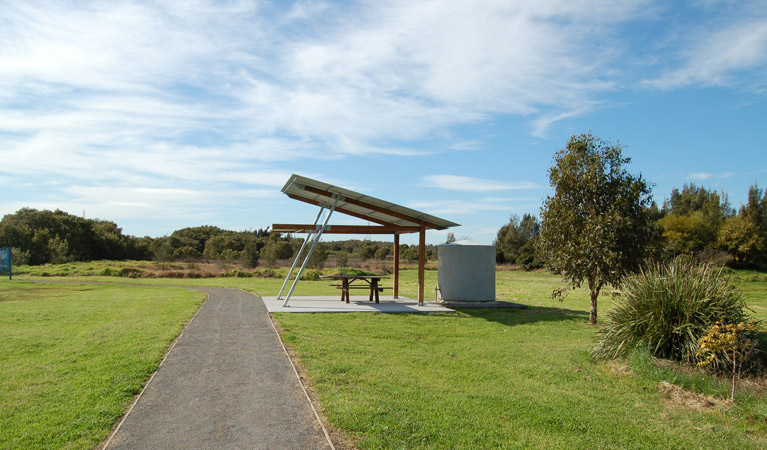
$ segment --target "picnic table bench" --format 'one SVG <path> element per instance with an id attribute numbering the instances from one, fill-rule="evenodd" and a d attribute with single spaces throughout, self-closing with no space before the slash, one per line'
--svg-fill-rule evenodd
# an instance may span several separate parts
<path id="1" fill-rule="evenodd" d="M 383 287 L 379 285 L 379 280 L 390 277 L 379 275 L 324 275 L 319 278 L 341 281 L 340 285 L 336 283 L 329 285 L 341 289 L 341 301 L 349 302 L 349 295 L 350 291 L 360 289 L 369 290 L 369 301 L 375 300 L 375 303 L 379 303 L 379 293 L 387 289 L 391 289 L 391 287 Z M 357 284 L 353 283 L 360 282 Z"/>

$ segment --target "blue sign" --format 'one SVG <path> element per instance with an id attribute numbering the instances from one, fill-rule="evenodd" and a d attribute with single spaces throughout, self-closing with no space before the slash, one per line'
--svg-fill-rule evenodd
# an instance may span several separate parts
<path id="1" fill-rule="evenodd" d="M 12 279 L 12 270 L 11 266 L 12 260 L 12 253 L 11 248 L 0 248 L 0 274 L 8 273 L 9 279 Z"/>

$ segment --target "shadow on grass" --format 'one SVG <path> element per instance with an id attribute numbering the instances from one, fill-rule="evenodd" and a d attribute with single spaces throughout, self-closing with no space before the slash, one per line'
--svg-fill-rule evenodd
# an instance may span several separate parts
<path id="1" fill-rule="evenodd" d="M 574 310 L 563 308 L 542 307 L 532 306 L 525 309 L 486 309 L 464 308 L 456 308 L 456 310 L 469 316 L 510 326 L 541 322 L 581 321 L 585 324 L 588 320 L 588 313 L 584 311 Z"/>

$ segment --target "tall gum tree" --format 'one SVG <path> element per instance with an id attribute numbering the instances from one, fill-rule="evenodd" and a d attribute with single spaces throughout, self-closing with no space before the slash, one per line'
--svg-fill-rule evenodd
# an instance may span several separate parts
<path id="1" fill-rule="evenodd" d="M 651 251 L 658 232 L 650 217 L 651 189 L 642 177 L 630 174 L 624 167 L 630 163 L 630 158 L 622 156 L 622 146 L 599 139 L 589 133 L 571 137 L 566 147 L 555 154 L 553 166 L 549 170 L 549 179 L 555 193 L 546 199 L 541 209 L 541 230 L 536 246 L 547 268 L 559 274 L 573 287 L 580 287 L 585 280 L 589 288 L 591 304 L 589 325 L 597 322 L 597 299 L 604 285 L 615 285 L 627 274 L 637 269 Z"/>

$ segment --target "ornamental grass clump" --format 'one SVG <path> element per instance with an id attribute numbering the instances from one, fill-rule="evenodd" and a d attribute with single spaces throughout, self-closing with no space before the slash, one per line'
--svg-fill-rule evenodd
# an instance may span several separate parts
<path id="1" fill-rule="evenodd" d="M 599 341 L 591 354 L 598 359 L 607 359 L 625 356 L 639 346 L 646 346 L 653 356 L 693 364 L 698 360 L 699 340 L 716 322 L 727 323 L 738 323 L 748 321 L 743 297 L 721 270 L 706 263 L 697 263 L 688 258 L 678 257 L 668 263 L 656 263 L 625 279 L 619 287 L 619 294 L 612 309 L 607 314 L 607 320 L 599 332 Z"/>

